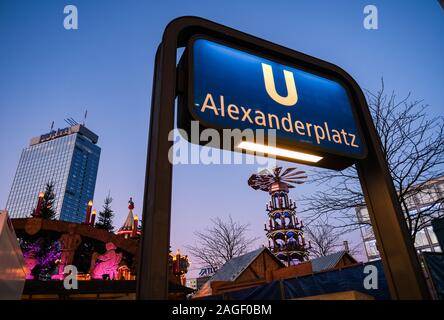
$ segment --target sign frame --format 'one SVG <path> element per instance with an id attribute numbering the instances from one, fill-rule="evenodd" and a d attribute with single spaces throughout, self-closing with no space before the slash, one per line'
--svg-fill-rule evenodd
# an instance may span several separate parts
<path id="1" fill-rule="evenodd" d="M 177 49 L 186 46 L 189 38 L 195 34 L 204 34 L 264 52 L 272 52 L 281 57 L 296 57 L 307 64 L 316 65 L 335 73 L 353 89 L 352 94 L 358 103 L 356 111 L 368 150 L 367 158 L 356 161 L 356 165 L 371 221 L 379 247 L 383 263 L 385 275 L 392 299 L 431 299 L 415 249 L 411 241 L 406 224 L 380 143 L 379 137 L 374 126 L 363 92 L 353 78 L 338 66 L 233 29 L 199 17 L 186 16 L 177 18 L 168 24 L 156 53 L 151 106 L 147 163 L 145 178 L 143 213 L 144 226 L 140 242 L 136 293 L 138 299 L 166 299 L 168 295 L 168 261 L 171 213 L 172 167 L 167 155 L 173 143 L 167 139 L 170 131 L 174 129 L 175 98 L 182 93 L 180 74 L 177 70 Z"/>
<path id="2" fill-rule="evenodd" d="M 219 124 L 210 125 L 199 117 L 194 110 L 194 50 L 193 46 L 196 40 L 202 39 L 253 55 L 284 65 L 302 70 L 303 71 L 335 82 L 342 86 L 346 92 L 350 105 L 353 119 L 356 124 L 357 133 L 361 137 L 362 151 L 362 155 L 353 155 L 337 150 L 327 150 L 321 146 L 311 145 L 307 143 L 290 140 L 283 137 L 276 136 L 277 147 L 291 150 L 296 149 L 298 151 L 322 157 L 322 160 L 316 163 L 299 160 L 298 162 L 313 166 L 328 168 L 336 170 L 341 170 L 351 165 L 357 160 L 364 159 L 368 154 L 366 143 L 358 120 L 358 116 L 354 107 L 357 102 L 352 96 L 349 88 L 345 82 L 340 79 L 335 78 L 333 74 L 328 75 L 319 68 L 315 72 L 306 66 L 299 66 L 296 58 L 290 63 L 279 58 L 275 58 L 269 54 L 262 54 L 252 49 L 247 49 L 238 44 L 232 44 L 226 41 L 202 34 L 195 34 L 188 40 L 186 48 L 178 68 L 180 81 L 179 86 L 181 89 L 179 94 L 178 113 L 178 126 L 187 132 L 187 137 L 191 137 L 190 121 L 198 119 L 200 123 L 200 129 L 210 128 L 218 130 L 220 132 L 224 129 L 231 129 L 230 127 L 218 125 Z M 237 149 L 231 146 L 230 151 L 246 153 L 246 151 L 241 149 Z M 293 159 L 272 155 L 279 159 L 287 161 L 293 161 Z M 188 114 L 184 114 L 184 109 L 188 110 Z M 205 141 L 200 144 L 206 145 Z"/>

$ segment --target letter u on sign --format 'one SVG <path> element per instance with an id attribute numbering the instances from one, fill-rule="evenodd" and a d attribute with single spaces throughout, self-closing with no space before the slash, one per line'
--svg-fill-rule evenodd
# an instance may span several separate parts
<path id="1" fill-rule="evenodd" d="M 284 69 L 284 77 L 287 91 L 287 95 L 288 96 L 284 97 L 278 94 L 276 90 L 272 68 L 269 64 L 261 63 L 264 77 L 265 87 L 268 94 L 271 98 L 280 104 L 287 106 L 292 106 L 296 104 L 298 100 L 298 97 L 293 73 Z"/>

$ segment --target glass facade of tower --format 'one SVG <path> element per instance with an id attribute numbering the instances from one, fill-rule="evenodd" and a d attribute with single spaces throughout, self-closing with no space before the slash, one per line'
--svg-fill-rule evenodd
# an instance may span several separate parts
<path id="1" fill-rule="evenodd" d="M 49 182 L 53 182 L 55 194 L 54 209 L 56 213 L 56 219 L 75 222 L 84 222 L 88 200 L 93 200 L 101 149 L 96 145 L 98 137 L 93 133 L 81 125 L 77 125 L 31 139 L 30 147 L 25 148 L 22 152 L 7 203 L 6 207 L 11 217 L 16 218 L 29 217 L 37 204 L 38 194 L 45 189 L 45 185 Z"/>

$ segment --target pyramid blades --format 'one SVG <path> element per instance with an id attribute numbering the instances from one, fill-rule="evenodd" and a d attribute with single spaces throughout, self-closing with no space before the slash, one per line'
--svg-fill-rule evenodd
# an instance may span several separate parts
<path id="1" fill-rule="evenodd" d="M 265 169 L 256 174 L 253 174 L 248 180 L 248 185 L 251 186 L 254 190 L 258 190 L 269 191 L 272 184 L 279 181 L 286 184 L 290 188 L 294 188 L 293 184 L 303 184 L 307 178 L 306 172 L 301 170 L 295 172 L 296 168 L 287 168 L 282 173 L 282 167 L 275 167 L 271 170 Z"/>

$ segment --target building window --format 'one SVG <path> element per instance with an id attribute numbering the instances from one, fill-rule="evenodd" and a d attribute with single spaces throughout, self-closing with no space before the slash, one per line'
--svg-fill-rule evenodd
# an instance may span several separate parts
<path id="1" fill-rule="evenodd" d="M 432 244 L 437 244 L 438 242 L 438 240 L 435 233 L 434 232 L 432 227 L 427 227 L 427 231 L 431 240 Z"/>
<path id="2" fill-rule="evenodd" d="M 358 209 L 358 218 L 359 222 L 369 222 L 370 220 L 368 211 L 369 210 L 365 207 Z"/>
<path id="3" fill-rule="evenodd" d="M 366 240 L 374 239 L 375 238 L 372 226 L 368 225 L 363 225 L 361 228 L 362 233 L 362 237 Z"/>
<path id="4" fill-rule="evenodd" d="M 369 240 L 371 241 L 366 241 L 365 244 L 368 255 L 369 256 L 378 256 L 379 254 L 376 243 L 376 240 Z"/>
<path id="5" fill-rule="evenodd" d="M 433 187 L 429 189 L 422 191 L 417 194 L 418 200 L 420 204 L 421 205 L 430 204 L 434 202 L 436 197 L 436 193 Z"/>
<path id="6" fill-rule="evenodd" d="M 426 234 L 424 229 L 418 231 L 416 235 L 415 243 L 415 247 L 419 247 L 428 246 L 429 244 Z"/>

